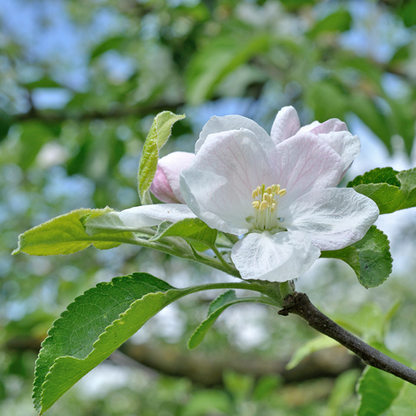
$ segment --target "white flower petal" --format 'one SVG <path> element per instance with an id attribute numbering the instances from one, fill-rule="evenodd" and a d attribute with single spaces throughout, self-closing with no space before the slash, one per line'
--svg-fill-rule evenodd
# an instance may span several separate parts
<path id="1" fill-rule="evenodd" d="M 371 199 L 358 193 L 350 188 L 330 188 L 311 192 L 301 197 L 280 213 L 284 218 L 283 226 L 292 230 L 297 230 L 309 236 L 313 244 L 321 250 L 335 250 L 343 248 L 362 239 L 379 214 L 378 206 Z"/>
<path id="2" fill-rule="evenodd" d="M 204 143 L 208 135 L 212 134 L 225 132 L 231 130 L 247 129 L 254 133 L 266 151 L 273 148 L 274 144 L 273 142 L 265 130 L 254 121 L 245 117 L 237 115 L 229 115 L 221 117 L 214 116 L 205 124 L 195 145 L 195 153 L 197 154 Z"/>
<path id="3" fill-rule="evenodd" d="M 237 234 L 246 233 L 250 226 L 245 219 L 253 215 L 252 198 L 252 191 L 263 183 L 271 186 L 273 178 L 267 155 L 257 138 L 251 131 L 245 129 L 228 131 L 209 135 L 189 168 L 183 171 L 181 175 L 181 192 L 187 204 L 195 214 L 211 227 L 227 232 Z"/>
<path id="4" fill-rule="evenodd" d="M 147 205 L 139 206 L 120 211 L 119 216 L 121 220 L 126 226 L 133 227 L 155 226 L 165 220 L 176 222 L 188 218 L 196 218 L 195 214 L 184 204 L 157 204 L 153 205 Z"/>
<path id="5" fill-rule="evenodd" d="M 320 250 L 311 244 L 308 238 L 301 233 L 296 231 L 290 231 L 277 233 L 272 235 L 267 232 L 249 234 L 233 246 L 231 257 L 236 267 L 240 272 L 244 279 L 257 279 L 284 282 L 298 277 L 305 273 L 320 256 Z"/>
<path id="6" fill-rule="evenodd" d="M 343 171 L 343 167 L 341 157 L 329 146 L 310 133 L 303 133 L 286 140 L 276 146 L 274 150 L 269 155 L 270 164 L 275 170 L 274 176 L 276 183 L 287 189 L 287 194 L 283 197 L 279 203 L 282 207 L 286 206 L 296 199 L 312 190 L 317 189 L 336 186 L 339 182 Z"/>
<path id="7" fill-rule="evenodd" d="M 187 204 L 192 211 L 209 226 L 224 232 L 231 233 L 237 235 L 245 234 L 248 230 L 249 225 L 245 219 L 252 214 L 252 207 L 251 202 L 245 203 L 240 198 L 231 183 L 226 180 L 223 176 L 219 176 L 212 172 L 193 169 L 187 169 L 181 173 L 181 192 Z"/>
<path id="8" fill-rule="evenodd" d="M 277 144 L 285 140 L 294 135 L 299 131 L 300 127 L 300 123 L 298 115 L 294 107 L 290 106 L 282 108 L 277 114 L 271 129 L 271 137 L 274 143 Z"/>
<path id="9" fill-rule="evenodd" d="M 204 171 L 208 171 L 224 177 L 234 188 L 237 193 L 240 194 L 242 200 L 246 199 L 251 205 L 252 197 L 252 191 L 258 186 L 272 179 L 268 156 L 257 137 L 251 131 L 244 129 L 232 130 L 209 135 L 189 168 Z"/>
<path id="10" fill-rule="evenodd" d="M 358 136 L 353 136 L 350 132 L 346 131 L 337 131 L 326 134 L 319 134 L 318 137 L 332 147 L 340 156 L 342 160 L 343 171 L 342 178 L 345 174 L 345 173 L 351 165 L 355 158 L 359 155 L 361 148 L 361 144 Z"/>

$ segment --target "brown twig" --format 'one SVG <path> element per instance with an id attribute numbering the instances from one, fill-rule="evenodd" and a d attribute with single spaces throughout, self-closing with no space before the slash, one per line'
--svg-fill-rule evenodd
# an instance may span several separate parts
<path id="1" fill-rule="evenodd" d="M 295 292 L 285 298 L 283 309 L 279 311 L 280 315 L 286 316 L 290 314 L 295 314 L 306 320 L 311 327 L 335 340 L 354 353 L 363 360 L 366 365 L 369 365 L 394 375 L 415 385 L 416 385 L 416 371 L 395 360 L 372 347 L 350 333 L 330 319 L 316 308 L 310 301 L 306 294 Z"/>

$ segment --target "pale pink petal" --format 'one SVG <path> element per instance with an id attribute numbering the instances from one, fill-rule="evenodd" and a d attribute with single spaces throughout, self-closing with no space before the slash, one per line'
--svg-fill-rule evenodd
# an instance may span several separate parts
<path id="1" fill-rule="evenodd" d="M 285 209 L 278 212 L 284 219 L 281 226 L 304 233 L 310 238 L 313 244 L 321 250 L 338 250 L 361 240 L 379 215 L 379 210 L 375 202 L 349 188 L 331 188 L 313 191 L 302 196 Z"/>
<path id="2" fill-rule="evenodd" d="M 343 122 L 338 119 L 333 118 L 326 121 L 322 123 L 315 121 L 308 125 L 303 126 L 300 130 L 300 132 L 311 132 L 315 134 L 320 134 L 333 132 L 338 131 L 348 131 L 347 125 Z"/>
<path id="3" fill-rule="evenodd" d="M 340 181 L 343 170 L 343 166 L 341 158 L 332 148 L 322 141 L 316 136 L 310 133 L 303 133 L 286 140 L 276 146 L 273 152 L 269 153 L 270 164 L 275 171 L 274 175 L 275 183 L 280 185 L 287 190 L 287 194 L 281 198 L 281 205 L 286 206 L 304 194 L 316 189 L 336 186 Z"/>
<path id="4" fill-rule="evenodd" d="M 272 235 L 268 232 L 258 233 L 250 233 L 233 246 L 231 257 L 236 267 L 239 271 L 243 279 L 257 279 L 282 282 L 297 278 L 306 272 L 311 266 L 320 256 L 320 250 L 311 244 L 310 240 L 300 232 L 294 231 L 276 233 Z"/>
<path id="5" fill-rule="evenodd" d="M 176 197 L 171 187 L 168 179 L 165 172 L 161 167 L 159 163 L 152 183 L 150 187 L 150 191 L 161 201 L 167 203 L 181 203 Z"/>
<path id="6" fill-rule="evenodd" d="M 347 131 L 336 131 L 326 134 L 318 134 L 319 139 L 323 141 L 329 145 L 341 156 L 343 168 L 343 172 L 342 177 L 343 177 L 348 169 L 351 165 L 355 158 L 359 155 L 361 147 L 360 141 L 358 137 L 353 135 Z"/>
<path id="7" fill-rule="evenodd" d="M 273 142 L 265 130 L 252 120 L 242 116 L 235 115 L 222 116 L 224 117 L 213 116 L 204 126 L 200 134 L 199 139 L 196 143 L 195 148 L 195 153 L 198 153 L 201 147 L 204 143 L 207 137 L 211 134 L 219 133 L 231 130 L 236 130 L 245 129 L 249 130 L 255 134 L 265 150 L 269 150 L 273 148 L 274 144 Z"/>
<path id="8" fill-rule="evenodd" d="M 299 130 L 298 135 L 307 132 L 317 135 L 320 139 L 330 145 L 341 157 L 343 161 L 343 176 L 354 160 L 360 153 L 360 141 L 358 137 L 353 135 L 349 132 L 346 124 L 338 119 L 331 119 L 321 123 L 316 121 L 308 125 L 304 126 Z"/>
<path id="9" fill-rule="evenodd" d="M 157 204 L 153 205 L 145 205 L 131 208 L 124 210 L 119 213 L 119 217 L 124 224 L 129 227 L 136 228 L 159 225 L 164 220 L 175 222 L 188 218 L 195 218 L 194 214 L 185 204 Z"/>
<path id="10" fill-rule="evenodd" d="M 282 108 L 277 114 L 271 129 L 271 137 L 274 143 L 277 144 L 285 140 L 294 135 L 299 131 L 300 127 L 300 123 L 298 115 L 294 107 L 290 106 Z"/>
<path id="11" fill-rule="evenodd" d="M 222 176 L 217 175 L 212 172 L 193 169 L 189 169 L 182 172 L 181 177 L 181 192 L 187 204 L 197 217 L 201 219 L 208 225 L 223 232 L 231 233 L 237 235 L 245 234 L 251 226 L 245 219 L 253 214 L 253 209 L 250 201 L 242 201 L 239 195 L 231 184 Z"/>
<path id="12" fill-rule="evenodd" d="M 181 171 L 189 167 L 195 156 L 194 154 L 186 152 L 173 152 L 159 160 L 156 173 L 152 184 L 150 190 L 159 200 L 168 203 L 185 203 L 185 202 L 180 192 L 180 187 L 179 180 Z"/>

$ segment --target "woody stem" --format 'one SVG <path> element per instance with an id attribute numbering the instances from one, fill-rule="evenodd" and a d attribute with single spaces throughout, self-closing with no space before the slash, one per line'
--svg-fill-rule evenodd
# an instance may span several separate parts
<path id="1" fill-rule="evenodd" d="M 416 385 L 416 371 L 395 360 L 372 347 L 350 333 L 330 319 L 316 308 L 310 301 L 307 295 L 302 293 L 295 292 L 286 297 L 283 304 L 283 308 L 279 312 L 280 315 L 286 316 L 290 314 L 295 314 L 301 317 L 307 321 L 309 325 L 321 333 L 328 336 L 341 344 L 361 358 L 365 364 L 369 365 L 394 375 L 404 380 Z"/>

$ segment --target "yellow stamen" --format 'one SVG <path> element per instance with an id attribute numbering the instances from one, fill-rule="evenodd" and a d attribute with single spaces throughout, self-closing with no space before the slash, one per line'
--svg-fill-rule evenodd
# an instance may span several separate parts
<path id="1" fill-rule="evenodd" d="M 283 196 L 287 193 L 286 189 L 281 189 L 280 184 L 274 184 L 267 187 L 263 184 L 252 191 L 252 197 L 254 200 L 252 203 L 255 213 L 253 225 L 257 230 L 271 230 L 277 227 L 280 220 L 275 212 L 278 207 L 278 198 Z"/>
<path id="2" fill-rule="evenodd" d="M 269 207 L 269 205 L 267 201 L 263 200 L 260 205 L 260 211 L 264 211 L 263 210 Z"/>

